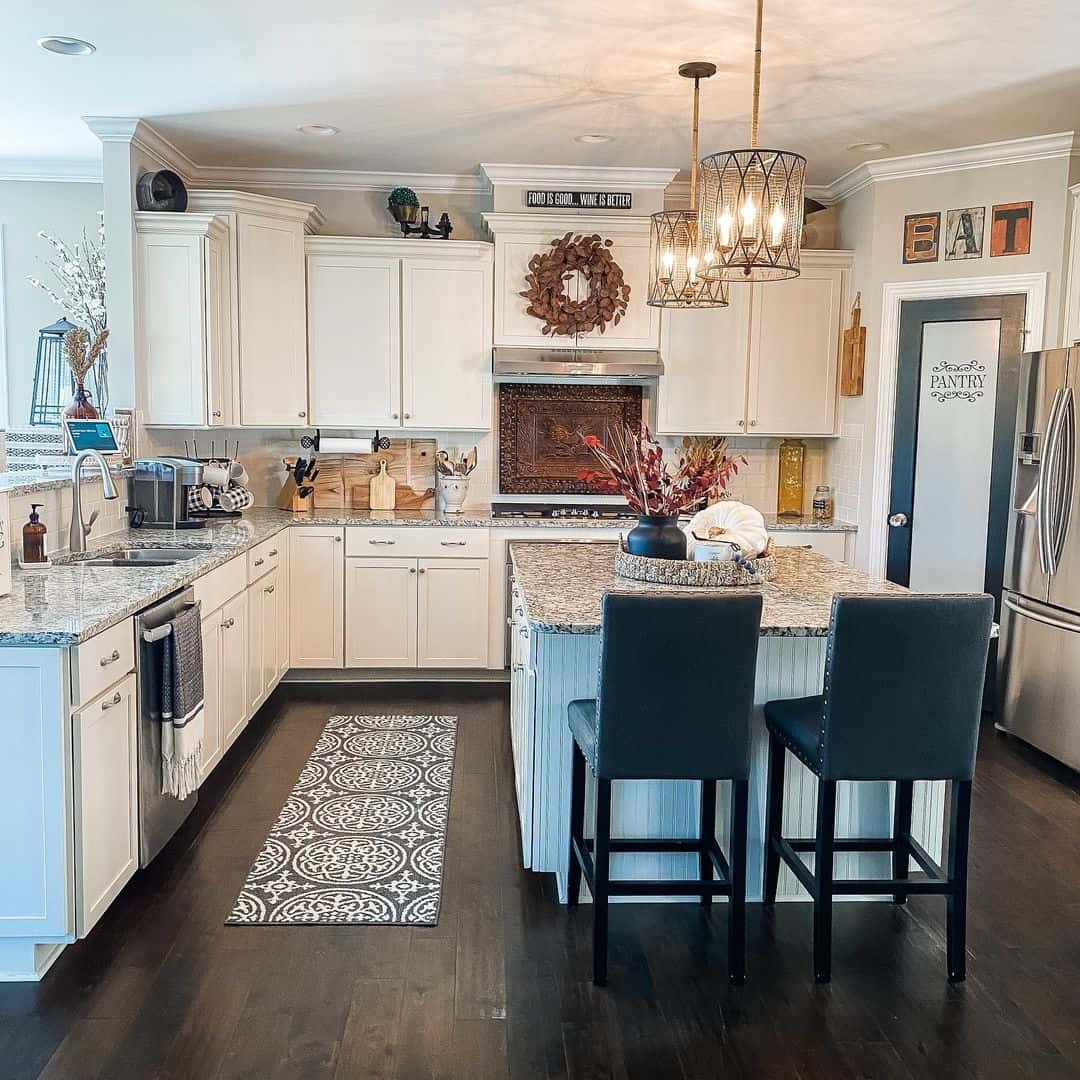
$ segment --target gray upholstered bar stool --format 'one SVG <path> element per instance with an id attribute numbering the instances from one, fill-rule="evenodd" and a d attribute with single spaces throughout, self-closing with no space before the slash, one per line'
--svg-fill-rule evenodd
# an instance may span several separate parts
<path id="1" fill-rule="evenodd" d="M 608 906 L 609 896 L 696 895 L 707 905 L 715 894 L 729 896 L 729 979 L 742 982 L 745 970 L 745 897 L 750 725 L 762 602 L 760 594 L 676 595 L 606 594 L 603 600 L 598 698 L 569 703 L 568 721 L 574 739 L 568 903 L 577 904 L 583 872 L 593 897 L 594 935 L 594 984 L 604 985 L 607 966 Z M 701 780 L 700 832 L 696 839 L 611 839 L 611 785 L 614 780 Z M 697 852 L 699 867 L 697 880 L 610 880 L 609 864 L 611 852 Z M 732 779 L 730 863 L 715 839 L 716 782 Z M 597 777 L 594 840 L 584 838 L 586 764 Z"/>
<path id="2" fill-rule="evenodd" d="M 769 736 L 769 770 L 766 820 L 764 901 L 774 903 L 781 859 L 814 899 L 814 965 L 817 982 L 830 980 L 832 900 L 835 895 L 890 894 L 901 904 L 909 893 L 944 895 L 947 901 L 947 968 L 951 981 L 965 978 L 967 861 L 971 795 L 986 664 L 994 604 L 989 595 L 838 595 L 832 604 L 823 695 L 767 702 L 764 709 Z M 835 838 L 836 783 L 840 781 L 892 780 L 895 784 L 892 838 Z M 943 870 L 911 834 L 913 783 L 917 780 L 951 780 L 948 867 Z M 816 837 L 792 840 L 781 836 L 785 754 L 789 750 L 818 777 Z M 834 853 L 857 851 L 891 851 L 892 879 L 834 880 Z M 923 880 L 908 880 L 910 859 L 928 876 Z M 814 854 L 814 872 L 801 860 L 801 853 Z"/>

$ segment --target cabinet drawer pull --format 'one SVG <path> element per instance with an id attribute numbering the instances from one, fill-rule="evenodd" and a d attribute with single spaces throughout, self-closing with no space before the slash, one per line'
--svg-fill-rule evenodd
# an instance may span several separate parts
<path id="1" fill-rule="evenodd" d="M 263 558 L 259 558 L 254 561 L 254 566 L 257 567 L 263 565 L 265 560 Z"/>
<path id="2" fill-rule="evenodd" d="M 369 539 L 369 545 L 384 545 L 391 546 L 396 544 L 396 541 L 391 539 Z"/>
<path id="3" fill-rule="evenodd" d="M 104 668 L 117 661 L 120 659 L 120 652 L 114 649 L 110 656 L 102 657 L 99 662 L 100 666 Z"/>
<path id="4" fill-rule="evenodd" d="M 107 710 L 121 703 L 123 699 L 121 694 L 118 690 L 110 700 L 102 702 L 101 707 L 102 711 Z"/>
<path id="5" fill-rule="evenodd" d="M 268 585 L 263 591 L 268 594 L 272 594 L 275 590 L 275 585 Z"/>
<path id="6" fill-rule="evenodd" d="M 273 549 L 268 552 L 268 557 L 274 557 L 278 556 L 278 549 Z"/>
<path id="7" fill-rule="evenodd" d="M 449 541 L 444 540 L 440 542 L 441 546 L 466 546 L 467 542 L 463 540 L 459 540 Z"/>

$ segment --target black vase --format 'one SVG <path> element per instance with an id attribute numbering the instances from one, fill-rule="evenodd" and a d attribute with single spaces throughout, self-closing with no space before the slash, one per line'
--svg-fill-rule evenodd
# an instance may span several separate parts
<path id="1" fill-rule="evenodd" d="M 685 534 L 678 526 L 678 517 L 673 515 L 639 515 L 638 525 L 627 534 L 626 541 L 627 550 L 632 554 L 645 557 L 666 559 L 683 560 L 687 558 L 687 542 Z"/>

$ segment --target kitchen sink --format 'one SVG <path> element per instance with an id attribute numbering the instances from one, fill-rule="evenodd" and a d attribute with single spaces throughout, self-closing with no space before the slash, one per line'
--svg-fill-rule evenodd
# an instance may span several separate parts
<path id="1" fill-rule="evenodd" d="M 207 546 L 199 548 L 158 547 L 124 548 L 80 561 L 82 565 L 97 567 L 150 567 L 174 565 L 178 562 L 189 560 L 206 553 L 210 548 Z"/>

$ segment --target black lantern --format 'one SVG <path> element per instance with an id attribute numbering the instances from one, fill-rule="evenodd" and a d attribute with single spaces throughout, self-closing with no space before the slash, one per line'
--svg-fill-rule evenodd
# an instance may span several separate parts
<path id="1" fill-rule="evenodd" d="M 64 412 L 74 392 L 75 386 L 71 372 L 63 356 L 63 336 L 76 327 L 63 317 L 55 323 L 40 330 L 37 351 L 29 422 L 31 426 L 59 426 Z"/>

